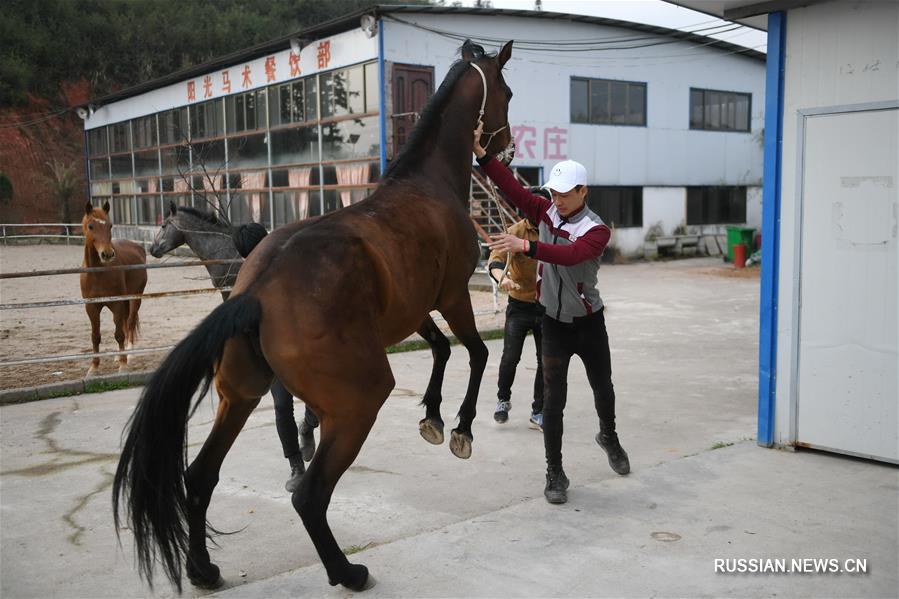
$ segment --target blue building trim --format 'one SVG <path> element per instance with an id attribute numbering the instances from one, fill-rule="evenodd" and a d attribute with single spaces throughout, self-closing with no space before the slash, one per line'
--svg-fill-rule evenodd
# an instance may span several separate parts
<path id="1" fill-rule="evenodd" d="M 762 259 L 760 307 L 758 409 L 757 443 L 770 448 L 774 442 L 774 431 L 776 398 L 777 342 L 781 193 L 784 83 L 786 12 L 773 12 L 768 15 L 768 34 L 766 76 L 764 162 L 762 213 Z"/>
<path id="2" fill-rule="evenodd" d="M 378 66 L 379 88 L 379 116 L 380 138 L 380 171 L 382 176 L 387 168 L 386 141 L 386 97 L 385 90 L 386 86 L 385 75 L 384 44 L 384 31 L 385 21 L 381 18 L 378 23 Z"/>

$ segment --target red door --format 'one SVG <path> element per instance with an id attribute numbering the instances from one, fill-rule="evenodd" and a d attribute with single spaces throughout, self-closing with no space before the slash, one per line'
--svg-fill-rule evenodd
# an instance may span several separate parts
<path id="1" fill-rule="evenodd" d="M 419 115 L 433 93 L 434 67 L 414 65 L 393 64 L 393 110 L 392 114 L 393 130 L 393 154 L 390 158 L 395 157 L 403 148 L 407 142 Z"/>

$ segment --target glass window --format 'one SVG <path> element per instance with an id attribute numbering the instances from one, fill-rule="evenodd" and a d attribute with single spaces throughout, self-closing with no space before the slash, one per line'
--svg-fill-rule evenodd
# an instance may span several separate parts
<path id="1" fill-rule="evenodd" d="M 111 201 L 111 217 L 115 223 L 124 224 L 135 224 L 135 220 L 133 212 L 133 196 L 121 196 L 119 197 L 113 197 Z"/>
<path id="2" fill-rule="evenodd" d="M 258 134 L 254 135 L 244 136 L 229 139 L 229 169 L 238 169 L 268 166 L 268 155 L 265 134 Z"/>
<path id="3" fill-rule="evenodd" d="M 196 104 L 189 107 L 190 117 L 190 125 L 191 137 L 195 139 L 221 136 L 223 134 L 222 109 L 222 100 L 211 100 L 200 104 Z"/>
<path id="4" fill-rule="evenodd" d="M 196 172 L 206 171 L 212 173 L 225 169 L 225 147 L 224 140 L 214 140 L 216 141 L 200 142 L 193 144 L 193 171 Z M 233 144 L 233 140 L 229 143 Z"/>
<path id="5" fill-rule="evenodd" d="M 146 195 L 137 197 L 137 218 L 138 224 L 151 225 L 161 225 L 162 221 L 161 198 L 157 195 Z"/>
<path id="6" fill-rule="evenodd" d="M 594 79 L 572 78 L 570 85 L 570 118 L 572 123 L 584 123 L 641 126 L 646 126 L 646 83 Z"/>
<path id="7" fill-rule="evenodd" d="M 365 81 L 365 112 L 378 112 L 380 99 L 379 88 L 378 66 L 377 63 L 369 63 L 364 65 Z"/>
<path id="8" fill-rule="evenodd" d="M 110 130 L 111 152 L 115 153 L 120 152 L 126 152 L 131 150 L 131 144 L 130 127 L 128 122 L 111 125 Z"/>
<path id="9" fill-rule="evenodd" d="M 147 151 L 134 153 L 134 160 L 135 176 L 151 176 L 159 174 L 159 158 L 157 149 Z"/>
<path id="10" fill-rule="evenodd" d="M 132 120 L 132 130 L 134 138 L 134 145 L 135 149 L 146 148 L 152 147 L 157 145 L 156 126 L 156 115 L 152 115 Z"/>
<path id="11" fill-rule="evenodd" d="M 583 79 L 578 79 L 572 78 L 570 89 L 570 111 L 572 123 L 589 123 L 589 112 L 588 81 Z"/>
<path id="12" fill-rule="evenodd" d="M 132 165 L 132 158 L 130 153 L 124 155 L 112 156 L 110 160 L 111 164 L 111 178 L 129 178 L 133 176 Z"/>
<path id="13" fill-rule="evenodd" d="M 110 195 L 112 191 L 112 187 L 111 183 L 107 181 L 108 182 L 91 182 L 91 196 L 94 197 Z"/>
<path id="14" fill-rule="evenodd" d="M 364 71 L 362 65 L 346 69 L 335 70 L 320 76 L 322 90 L 321 101 L 322 118 L 341 116 L 348 114 L 357 114 L 365 111 L 365 94 Z"/>
<path id="15" fill-rule="evenodd" d="M 266 103 L 267 94 L 265 89 L 262 89 L 232 96 L 228 96 L 225 101 L 227 128 L 228 133 L 233 133 L 266 128 Z"/>
<path id="16" fill-rule="evenodd" d="M 232 224 L 237 225 L 252 222 L 256 222 L 262 224 L 268 228 L 271 221 L 268 192 L 240 192 L 242 193 L 231 193 L 230 213 Z"/>
<path id="17" fill-rule="evenodd" d="M 698 89 L 692 88 L 690 92 L 690 128 L 694 129 L 750 132 L 750 120 L 751 94 L 711 90 Z"/>
<path id="18" fill-rule="evenodd" d="M 286 129 L 271 132 L 272 148 L 272 165 L 289 164 L 298 164 L 315 162 L 319 161 L 318 132 L 318 126 Z"/>
<path id="19" fill-rule="evenodd" d="M 188 172 L 190 167 L 190 156 L 189 149 L 184 146 L 174 146 L 161 149 L 161 166 L 162 174 L 175 175 Z"/>
<path id="20" fill-rule="evenodd" d="M 360 114 L 365 112 L 365 93 L 364 70 L 363 66 L 359 65 L 346 69 L 347 77 L 347 98 L 348 112 L 352 114 Z"/>
<path id="21" fill-rule="evenodd" d="M 710 186 L 706 187 L 687 187 L 687 225 L 722 224 L 741 224 L 746 222 L 746 188 L 739 186 L 728 187 L 724 186 Z"/>
<path id="22" fill-rule="evenodd" d="M 164 145 L 180 143 L 187 138 L 187 109 L 182 107 L 167 111 L 159 114 L 159 130 L 160 144 Z"/>
<path id="23" fill-rule="evenodd" d="M 110 171 L 108 158 L 103 158 L 97 159 L 90 160 L 90 177 L 92 180 L 109 178 Z"/>
<path id="24" fill-rule="evenodd" d="M 380 140 L 379 135 L 379 123 L 377 117 L 368 117 L 363 119 L 355 119 L 329 123 L 322 125 L 322 146 L 323 160 L 339 160 L 356 158 L 379 157 Z"/>
<path id="25" fill-rule="evenodd" d="M 316 76 L 304 79 L 304 98 L 305 120 L 310 121 L 318 119 L 318 100 L 317 93 L 318 81 Z"/>
<path id="26" fill-rule="evenodd" d="M 642 214 L 642 187 L 610 186 L 588 186 L 587 205 L 606 223 L 617 228 L 636 227 L 642 227 L 643 223 Z"/>
<path id="27" fill-rule="evenodd" d="M 89 130 L 87 134 L 88 138 L 89 156 L 99 156 L 108 154 L 107 133 L 107 127 L 100 127 L 100 128 Z"/>
<path id="28" fill-rule="evenodd" d="M 340 196 L 340 192 L 337 190 L 324 190 L 324 213 L 332 212 L 342 207 Z"/>

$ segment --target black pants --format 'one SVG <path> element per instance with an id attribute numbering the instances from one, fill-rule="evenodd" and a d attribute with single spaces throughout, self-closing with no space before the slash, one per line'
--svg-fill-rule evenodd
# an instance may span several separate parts
<path id="1" fill-rule="evenodd" d="M 298 440 L 298 429 L 294 417 L 294 410 L 293 397 L 283 385 L 278 378 L 275 378 L 270 389 L 273 397 L 277 432 L 281 443 L 285 458 L 289 458 L 301 455 Z M 319 425 L 318 417 L 306 406 L 304 420 L 307 427 L 314 428 Z"/>
<path id="2" fill-rule="evenodd" d="M 498 382 L 498 400 L 511 400 L 511 390 L 527 333 L 532 330 L 536 347 L 537 363 L 537 371 L 534 382 L 532 413 L 538 413 L 543 411 L 543 397 L 544 383 L 541 351 L 543 308 L 539 303 L 533 303 L 525 302 L 509 297 L 506 312 L 503 351 L 499 367 Z"/>
<path id="3" fill-rule="evenodd" d="M 562 456 L 563 414 L 567 397 L 567 373 L 572 355 L 579 355 L 584 365 L 589 383 L 593 391 L 595 408 L 602 429 L 613 433 L 615 418 L 615 396 L 611 378 L 611 369 L 609 343 L 602 310 L 593 314 L 576 319 L 571 323 L 564 323 L 545 315 L 543 321 L 543 367 L 545 386 L 543 425 L 547 466 L 562 466 Z"/>

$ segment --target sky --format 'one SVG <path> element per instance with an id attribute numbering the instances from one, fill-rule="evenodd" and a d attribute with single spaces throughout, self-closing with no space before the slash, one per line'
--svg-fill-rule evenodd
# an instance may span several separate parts
<path id="1" fill-rule="evenodd" d="M 677 6 L 661 0 L 543 0 L 543 11 L 588 15 L 617 19 L 690 31 L 721 25 L 722 31 L 729 23 L 704 14 Z M 714 34 L 715 29 L 698 33 L 765 52 L 767 33 L 748 27 L 742 26 L 738 28 L 724 32 L 719 35 Z M 526 10 L 534 8 L 534 0 L 491 0 L 493 8 Z M 464 0 L 463 5 L 468 6 L 474 5 L 474 0 Z"/>

